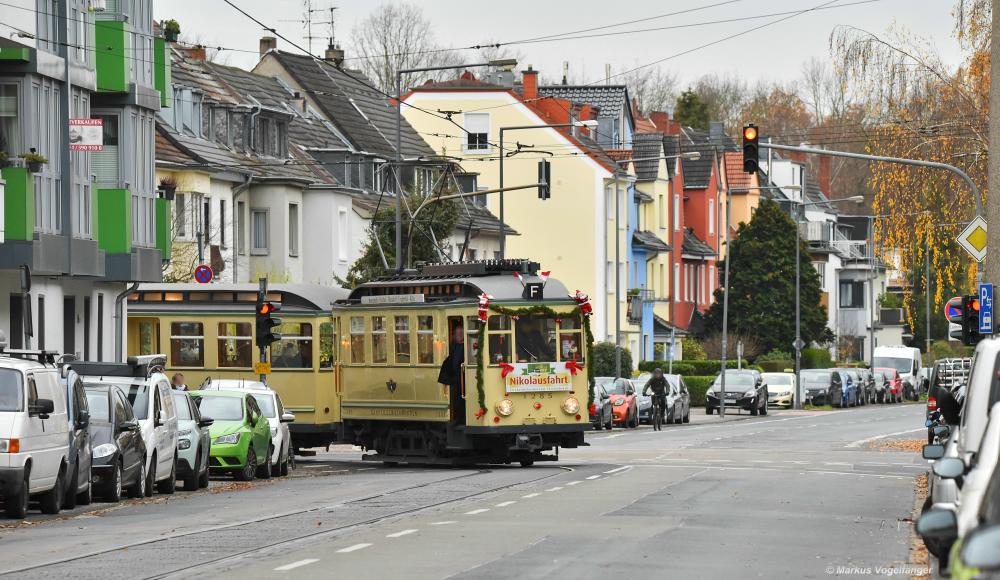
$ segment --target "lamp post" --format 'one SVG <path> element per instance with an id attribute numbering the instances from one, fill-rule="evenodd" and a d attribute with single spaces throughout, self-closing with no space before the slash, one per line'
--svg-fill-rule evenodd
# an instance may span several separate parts
<path id="1" fill-rule="evenodd" d="M 401 94 L 402 76 L 409 73 L 488 67 L 494 66 L 501 67 L 512 67 L 517 65 L 517 59 L 500 59 L 481 63 L 400 69 L 396 71 L 396 104 L 394 177 L 398 185 L 398 172 L 403 160 L 401 148 L 401 111 L 402 107 Z M 395 270 L 401 271 L 404 263 L 402 259 L 402 203 L 401 198 L 403 194 L 401 187 L 397 187 L 395 205 Z"/>

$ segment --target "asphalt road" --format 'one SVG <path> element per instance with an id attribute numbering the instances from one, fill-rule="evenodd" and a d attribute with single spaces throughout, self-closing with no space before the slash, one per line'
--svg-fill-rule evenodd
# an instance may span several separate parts
<path id="1" fill-rule="evenodd" d="M 34 515 L 25 523 L 0 527 L 0 574 L 28 578 L 145 578 L 149 577 L 294 578 L 360 577 L 381 578 L 649 578 L 659 576 L 694 578 L 821 578 L 852 570 L 898 569 L 907 562 L 913 505 L 913 479 L 927 469 L 919 455 L 874 449 L 868 444 L 881 438 L 921 438 L 924 409 L 919 405 L 894 405 L 829 412 L 772 412 L 768 417 L 728 416 L 724 422 L 696 408 L 688 425 L 595 432 L 588 437 L 590 447 L 564 451 L 558 464 L 474 469 L 395 467 L 360 461 L 359 452 L 345 447 L 301 461 L 293 477 L 246 485 L 214 480 L 210 490 L 78 509 L 57 518 Z"/>

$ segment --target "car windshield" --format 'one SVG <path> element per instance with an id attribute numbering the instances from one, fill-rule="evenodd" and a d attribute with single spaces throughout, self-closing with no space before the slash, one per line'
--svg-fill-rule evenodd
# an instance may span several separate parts
<path id="1" fill-rule="evenodd" d="M 217 421 L 239 421 L 243 419 L 244 404 L 241 397 L 202 396 L 200 399 L 199 409 L 203 417 L 210 417 Z"/>
<path id="2" fill-rule="evenodd" d="M 626 382 L 622 379 L 603 379 L 597 383 L 603 386 L 609 395 L 616 395 L 614 394 L 622 395 L 626 394 Z"/>
<path id="3" fill-rule="evenodd" d="M 800 371 L 801 381 L 806 385 L 816 385 L 825 386 L 829 384 L 830 380 L 830 371 Z"/>
<path id="4" fill-rule="evenodd" d="M 874 366 L 894 369 L 895 370 L 901 373 L 911 372 L 913 363 L 912 359 L 892 357 L 875 357 L 874 362 Z"/>
<path id="5" fill-rule="evenodd" d="M 269 418 L 275 418 L 276 414 L 273 396 L 266 394 L 252 394 L 253 397 L 257 403 L 264 417 Z"/>
<path id="6" fill-rule="evenodd" d="M 12 369 L 0 369 L 0 412 L 22 411 L 23 405 L 23 392 L 21 374 L 19 371 Z"/>
<path id="7" fill-rule="evenodd" d="M 793 375 L 781 373 L 776 373 L 774 374 L 766 374 L 762 376 L 769 386 L 791 386 L 793 383 Z"/>
<path id="8" fill-rule="evenodd" d="M 108 395 L 106 391 L 91 390 L 87 390 L 86 394 L 90 415 L 91 422 L 106 423 L 110 423 L 110 408 Z"/>
<path id="9" fill-rule="evenodd" d="M 177 416 L 178 420 L 192 420 L 190 408 L 186 399 L 188 395 L 182 394 L 175 394 L 174 397 L 175 406 L 177 411 Z"/>
<path id="10" fill-rule="evenodd" d="M 726 372 L 726 384 L 727 388 L 732 387 L 749 387 L 755 385 L 755 380 L 753 375 L 748 373 L 742 373 Z M 721 375 L 715 379 L 713 386 L 720 386 L 722 377 Z"/>
<path id="11" fill-rule="evenodd" d="M 144 384 L 135 384 L 129 385 L 126 394 L 129 401 L 132 406 L 134 415 L 137 420 L 143 420 L 147 419 L 149 412 L 149 390 L 148 385 Z"/>

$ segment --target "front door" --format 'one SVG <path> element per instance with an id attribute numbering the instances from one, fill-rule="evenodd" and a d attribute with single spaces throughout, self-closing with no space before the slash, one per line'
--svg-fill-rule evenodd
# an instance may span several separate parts
<path id="1" fill-rule="evenodd" d="M 452 379 L 449 384 L 449 398 L 452 411 L 452 418 L 456 423 L 464 424 L 466 415 L 466 409 L 463 388 L 462 376 L 464 372 L 463 363 L 470 362 L 464 360 L 466 351 L 464 341 L 466 336 L 463 317 L 459 316 L 449 316 L 448 321 L 448 329 L 449 345 L 448 356 L 444 363 L 449 368 Z"/>

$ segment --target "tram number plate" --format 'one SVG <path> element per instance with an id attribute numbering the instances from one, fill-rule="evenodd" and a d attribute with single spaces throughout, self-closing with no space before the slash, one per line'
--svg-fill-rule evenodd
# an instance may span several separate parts
<path id="1" fill-rule="evenodd" d="M 271 374 L 271 362 L 254 362 L 254 374 Z"/>

